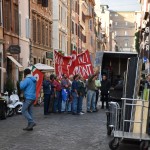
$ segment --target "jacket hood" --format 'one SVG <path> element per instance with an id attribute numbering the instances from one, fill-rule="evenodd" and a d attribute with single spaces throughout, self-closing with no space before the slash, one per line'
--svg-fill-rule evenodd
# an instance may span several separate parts
<path id="1" fill-rule="evenodd" d="M 33 82 L 36 82 L 37 79 L 35 79 L 37 78 L 31 75 L 27 75 L 26 78 L 30 78 Z"/>

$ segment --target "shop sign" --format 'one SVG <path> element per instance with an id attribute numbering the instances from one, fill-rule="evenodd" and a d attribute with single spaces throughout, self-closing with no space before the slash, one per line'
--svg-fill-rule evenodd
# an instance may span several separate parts
<path id="1" fill-rule="evenodd" d="M 149 27 L 146 27 L 145 30 L 145 50 L 148 51 L 149 51 L 149 29 L 150 31 Z"/>
<path id="2" fill-rule="evenodd" d="M 20 47 L 19 45 L 13 45 L 9 46 L 9 47 L 8 51 L 12 54 L 19 54 L 21 52 Z"/>
<path id="3" fill-rule="evenodd" d="M 53 59 L 53 52 L 46 52 L 46 58 Z"/>

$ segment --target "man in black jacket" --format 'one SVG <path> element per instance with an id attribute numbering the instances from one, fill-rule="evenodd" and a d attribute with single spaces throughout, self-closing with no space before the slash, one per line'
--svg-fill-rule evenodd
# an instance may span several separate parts
<path id="1" fill-rule="evenodd" d="M 104 74 L 102 77 L 101 86 L 100 91 L 101 89 L 101 95 L 102 107 L 100 108 L 104 109 L 104 102 L 106 102 L 106 107 L 108 110 L 108 99 L 110 87 L 111 85 L 109 80 L 108 80 L 106 75 Z"/>

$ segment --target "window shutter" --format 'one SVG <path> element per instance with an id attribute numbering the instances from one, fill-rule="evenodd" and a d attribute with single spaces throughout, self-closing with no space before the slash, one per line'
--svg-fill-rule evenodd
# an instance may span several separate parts
<path id="1" fill-rule="evenodd" d="M 19 12 L 19 36 L 21 36 L 21 14 Z"/>

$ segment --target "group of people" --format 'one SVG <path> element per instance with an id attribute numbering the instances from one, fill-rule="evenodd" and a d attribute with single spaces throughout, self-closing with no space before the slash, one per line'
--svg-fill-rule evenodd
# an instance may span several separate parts
<path id="1" fill-rule="evenodd" d="M 86 80 L 80 75 L 78 74 L 73 76 L 72 74 L 68 79 L 67 74 L 63 74 L 61 80 L 59 80 L 59 79 L 56 75 L 52 74 L 49 76 L 46 75 L 43 82 L 44 103 L 44 115 L 48 115 L 50 112 L 57 113 L 61 113 L 65 112 L 72 113 L 72 115 L 80 115 L 86 113 L 82 111 L 83 100 L 85 96 L 87 100 L 87 113 L 96 112 L 97 112 L 97 104 L 99 96 L 99 91 L 101 91 L 101 95 L 102 107 L 100 108 L 104 109 L 104 103 L 106 100 L 106 108 L 108 108 L 108 98 L 110 86 L 110 83 L 105 74 L 103 75 L 102 80 L 103 81 L 98 80 L 98 72 L 94 74 L 89 76 L 90 77 Z"/>
<path id="2" fill-rule="evenodd" d="M 67 74 L 63 74 L 61 80 L 55 75 L 53 74 L 49 75 L 51 76 L 45 75 L 42 86 L 43 86 L 44 100 L 44 115 L 48 115 L 51 112 L 56 113 L 60 113 L 67 112 L 72 114 L 73 115 L 80 115 L 86 113 L 82 111 L 83 99 L 85 96 L 87 100 L 87 110 L 86 108 L 87 113 L 97 112 L 97 104 L 99 96 L 99 91 L 101 91 L 101 95 L 102 107 L 100 108 L 104 109 L 104 102 L 106 102 L 106 108 L 108 108 L 108 97 L 110 86 L 110 82 L 107 78 L 105 74 L 102 77 L 102 81 L 98 80 L 98 73 L 89 76 L 88 80 L 84 80 L 82 76 L 77 74 L 73 76 L 72 74 L 68 79 Z M 32 109 L 34 101 L 36 98 L 36 79 L 35 77 L 31 75 L 31 73 L 30 69 L 25 69 L 24 72 L 24 80 L 20 82 L 20 88 L 24 93 L 24 100 L 23 104 L 22 113 L 26 119 L 27 119 L 28 123 L 27 127 L 22 130 L 30 131 L 34 129 L 32 128 L 37 125 L 36 124 L 32 116 Z"/>

